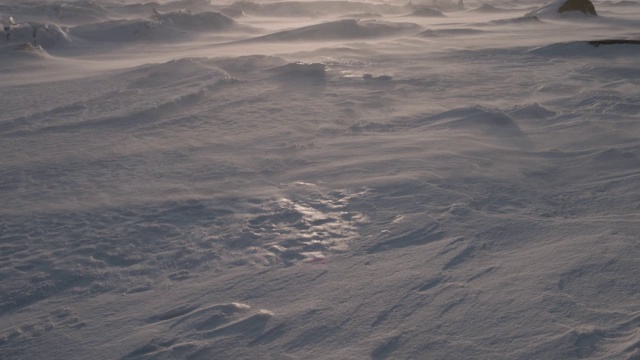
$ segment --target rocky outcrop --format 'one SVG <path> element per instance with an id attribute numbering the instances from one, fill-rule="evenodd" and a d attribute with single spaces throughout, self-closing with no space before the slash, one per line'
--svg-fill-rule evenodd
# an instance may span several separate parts
<path id="1" fill-rule="evenodd" d="M 533 16 L 545 18 L 550 18 L 559 17 L 563 18 L 568 16 L 572 17 L 579 16 L 596 16 L 597 14 L 595 7 L 590 0 L 552 0 L 539 8 L 525 15 L 528 16 Z"/>
<path id="2" fill-rule="evenodd" d="M 585 14 L 597 15 L 594 4 L 589 0 L 567 0 L 558 10 L 559 13 L 562 13 L 572 11 L 579 11 Z"/>
<path id="3" fill-rule="evenodd" d="M 607 39 L 605 40 L 599 40 L 589 41 L 589 44 L 595 47 L 597 47 L 601 45 L 617 45 L 621 44 L 632 45 L 640 45 L 640 40 L 626 39 Z"/>

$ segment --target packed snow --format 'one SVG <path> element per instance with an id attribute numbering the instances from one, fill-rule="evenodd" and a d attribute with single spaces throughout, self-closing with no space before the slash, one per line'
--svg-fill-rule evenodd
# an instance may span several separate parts
<path id="1" fill-rule="evenodd" d="M 598 15 L 576 11 L 558 12 L 565 0 L 411 1 L 261 1 L 5 0 L 0 5 L 0 244 L 0 359 L 640 359 L 640 1 L 593 1 Z"/>

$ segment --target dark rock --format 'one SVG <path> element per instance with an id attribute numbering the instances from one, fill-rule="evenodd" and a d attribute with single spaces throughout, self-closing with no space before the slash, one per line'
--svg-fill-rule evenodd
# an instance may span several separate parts
<path id="1" fill-rule="evenodd" d="M 597 15 L 594 4 L 589 0 L 567 0 L 558 10 L 559 13 L 562 13 L 572 11 L 580 11 L 585 14 Z"/>
<path id="2" fill-rule="evenodd" d="M 640 40 L 624 39 L 608 39 L 604 40 L 599 40 L 589 41 L 589 44 L 595 47 L 597 47 L 601 45 L 608 45 L 623 44 L 640 45 Z"/>

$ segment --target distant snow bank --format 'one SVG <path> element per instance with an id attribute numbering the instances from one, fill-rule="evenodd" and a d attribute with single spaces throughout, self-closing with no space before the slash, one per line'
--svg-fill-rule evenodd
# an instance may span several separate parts
<path id="1" fill-rule="evenodd" d="M 334 21 L 278 32 L 248 40 L 254 42 L 270 42 L 303 41 L 338 40 L 351 39 L 358 39 L 382 37 L 416 33 L 423 28 L 417 24 L 406 22 L 391 22 L 376 20 L 368 20 L 344 19 L 342 20 Z"/>
<path id="2" fill-rule="evenodd" d="M 209 12 L 193 14 L 187 11 L 175 11 L 167 13 L 157 13 L 146 19 L 127 20 L 127 19 L 103 21 L 71 27 L 61 26 L 52 23 L 22 22 L 5 26 L 0 31 L 0 44 L 5 43 L 23 44 L 27 43 L 47 49 L 65 46 L 72 43 L 74 37 L 86 40 L 126 43 L 140 41 L 164 41 L 179 40 L 189 36 L 189 34 L 199 34 L 220 31 L 233 28 L 236 24 L 234 20 L 224 14 L 216 12 Z"/>
<path id="3" fill-rule="evenodd" d="M 177 11 L 163 14 L 157 13 L 147 19 L 123 20 L 112 20 L 93 24 L 81 25 L 70 29 L 70 34 L 84 39 L 100 41 L 123 42 L 140 41 L 144 40 L 161 41 L 180 39 L 191 33 L 202 33 L 219 31 L 229 29 L 236 25 L 235 20 L 221 13 L 215 12 L 209 12 L 193 14 L 187 11 Z"/>

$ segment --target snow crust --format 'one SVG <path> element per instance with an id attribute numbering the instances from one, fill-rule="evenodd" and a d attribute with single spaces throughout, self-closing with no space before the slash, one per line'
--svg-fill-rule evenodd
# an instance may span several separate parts
<path id="1" fill-rule="evenodd" d="M 0 273 L 0 359 L 640 359 L 640 62 L 640 2 L 627 0 L 594 2 L 599 16 L 553 14 L 553 6 L 526 0 L 401 2 L 311 1 L 226 1 L 192 0 L 141 2 L 135 0 L 5 1 L 0 4 Z"/>

